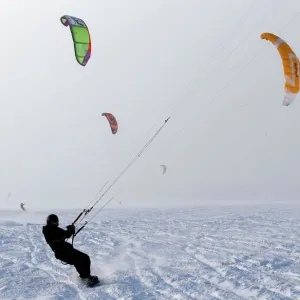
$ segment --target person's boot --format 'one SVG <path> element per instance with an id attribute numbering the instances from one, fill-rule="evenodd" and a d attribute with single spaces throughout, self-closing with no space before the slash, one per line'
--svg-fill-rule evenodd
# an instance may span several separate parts
<path id="1" fill-rule="evenodd" d="M 91 286 L 95 285 L 99 283 L 99 280 L 97 276 L 91 275 L 89 276 L 90 286 Z"/>
<path id="2" fill-rule="evenodd" d="M 89 287 L 93 286 L 99 283 L 99 280 L 97 276 L 90 275 L 86 277 L 79 276 L 86 282 L 86 283 Z"/>

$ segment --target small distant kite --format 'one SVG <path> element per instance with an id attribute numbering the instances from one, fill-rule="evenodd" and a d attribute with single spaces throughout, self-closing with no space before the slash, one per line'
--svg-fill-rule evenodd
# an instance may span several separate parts
<path id="1" fill-rule="evenodd" d="M 118 130 L 118 124 L 116 118 L 110 113 L 102 113 L 102 116 L 105 116 L 107 119 L 109 123 L 111 128 L 112 134 L 116 134 Z"/>
<path id="2" fill-rule="evenodd" d="M 294 100 L 299 92 L 300 84 L 300 71 L 299 60 L 294 52 L 286 42 L 279 37 L 271 33 L 261 33 L 261 38 L 269 41 L 276 47 L 281 57 L 283 67 L 284 71 L 285 83 L 285 96 L 283 101 L 283 105 L 287 106 L 291 104 Z"/>
<path id="3" fill-rule="evenodd" d="M 23 211 L 26 211 L 25 207 L 25 203 L 21 203 L 20 206 Z"/>
<path id="4" fill-rule="evenodd" d="M 91 40 L 88 28 L 85 22 L 81 19 L 74 17 L 66 15 L 63 15 L 60 20 L 65 27 L 70 26 L 71 31 L 74 44 L 75 56 L 77 61 L 80 65 L 85 66 L 90 58 L 91 56 Z"/>
<path id="5" fill-rule="evenodd" d="M 11 196 L 11 193 L 9 191 L 7 198 L 8 200 Z"/>
<path id="6" fill-rule="evenodd" d="M 166 165 L 159 165 L 163 168 L 163 172 L 162 175 L 164 175 L 167 169 Z"/>

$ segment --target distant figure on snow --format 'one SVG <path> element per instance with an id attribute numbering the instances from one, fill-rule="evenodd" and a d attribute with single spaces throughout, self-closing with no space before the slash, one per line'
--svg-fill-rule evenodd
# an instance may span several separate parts
<path id="1" fill-rule="evenodd" d="M 59 220 L 56 214 L 50 214 L 47 218 L 47 225 L 43 227 L 43 233 L 46 241 L 54 252 L 56 259 L 60 260 L 70 265 L 74 265 L 81 278 L 85 280 L 88 285 L 93 285 L 99 282 L 98 277 L 96 276 L 91 276 L 90 271 L 90 266 L 91 264 L 90 257 L 86 254 L 72 247 L 74 246 L 64 240 L 71 237 L 75 232 L 75 225 L 68 225 L 66 230 L 59 227 Z"/>
<path id="2" fill-rule="evenodd" d="M 23 211 L 26 211 L 25 207 L 25 203 L 21 203 L 20 206 Z"/>

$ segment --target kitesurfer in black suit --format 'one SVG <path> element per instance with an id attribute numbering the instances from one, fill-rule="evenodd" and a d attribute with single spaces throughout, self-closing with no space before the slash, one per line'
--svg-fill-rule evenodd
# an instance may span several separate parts
<path id="1" fill-rule="evenodd" d="M 90 271 L 90 266 L 91 264 L 90 257 L 86 254 L 78 250 L 73 248 L 71 244 L 65 241 L 67 239 L 71 237 L 75 232 L 75 225 L 68 225 L 66 230 L 59 227 L 58 228 L 59 222 L 58 216 L 54 214 L 50 214 L 47 218 L 47 225 L 43 227 L 43 233 L 46 241 L 54 252 L 56 259 L 60 260 L 75 267 L 81 278 L 87 280 L 89 284 L 93 284 L 98 282 L 98 276 L 91 276 Z"/>

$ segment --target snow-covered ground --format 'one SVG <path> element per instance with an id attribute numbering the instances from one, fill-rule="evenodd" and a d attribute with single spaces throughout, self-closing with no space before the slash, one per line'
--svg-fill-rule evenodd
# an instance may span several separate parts
<path id="1" fill-rule="evenodd" d="M 89 289 L 81 283 L 74 268 L 63 264 L 55 259 L 42 234 L 42 225 L 47 215 L 45 212 L 0 212 L 0 299 L 106 299 L 133 299 L 137 300 L 150 299 L 227 299 L 231 300 L 246 299 L 300 299 L 300 209 L 293 207 L 288 208 L 278 207 L 261 208 L 250 207 L 232 208 L 204 208 L 161 210 L 105 210 L 76 237 L 74 246 L 90 255 L 92 262 L 92 273 L 98 275 L 105 285 Z M 78 211 L 57 212 L 63 227 L 72 221 Z"/>

